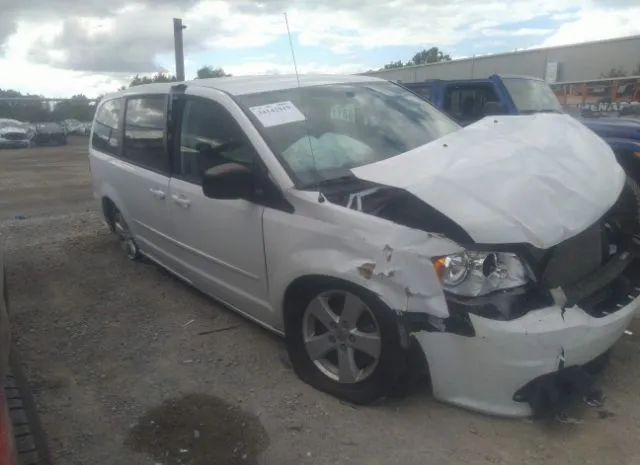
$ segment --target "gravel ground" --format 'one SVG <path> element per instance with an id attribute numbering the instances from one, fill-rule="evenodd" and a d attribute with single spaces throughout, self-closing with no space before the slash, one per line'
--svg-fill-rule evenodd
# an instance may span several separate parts
<path id="1" fill-rule="evenodd" d="M 603 383 L 607 399 L 602 409 L 579 406 L 573 413 L 574 424 L 504 420 L 478 415 L 434 402 L 424 385 L 405 398 L 388 400 L 371 407 L 356 408 L 314 390 L 299 381 L 287 364 L 282 340 L 219 306 L 151 263 L 129 263 L 107 231 L 90 199 L 90 183 L 84 146 L 0 152 L 0 245 L 7 253 L 16 347 L 31 385 L 56 465 L 177 464 L 209 465 L 242 463 L 439 464 L 640 464 L 640 405 L 639 401 L 640 320 L 633 321 L 632 334 L 621 339 Z"/>

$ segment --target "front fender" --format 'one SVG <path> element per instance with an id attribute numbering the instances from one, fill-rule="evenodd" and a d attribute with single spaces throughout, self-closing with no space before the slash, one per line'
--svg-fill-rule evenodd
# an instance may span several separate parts
<path id="1" fill-rule="evenodd" d="M 431 261 L 431 257 L 459 251 L 460 247 L 445 238 L 390 223 L 375 233 L 355 230 L 318 220 L 288 215 L 287 233 L 281 231 L 282 224 L 266 219 L 264 225 L 270 299 L 274 309 L 283 309 L 285 296 L 289 287 L 296 279 L 311 275 L 319 275 L 344 280 L 372 291 L 389 307 L 397 311 L 426 313 L 443 318 L 449 315 L 443 292 Z"/>

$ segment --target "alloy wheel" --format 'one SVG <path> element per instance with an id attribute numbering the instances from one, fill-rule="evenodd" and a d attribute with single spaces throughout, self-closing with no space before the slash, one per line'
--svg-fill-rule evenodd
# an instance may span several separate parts
<path id="1" fill-rule="evenodd" d="M 362 299 L 353 293 L 341 290 L 329 290 L 317 295 L 309 304 L 304 312 L 302 328 L 305 347 L 308 355 L 317 368 L 325 375 L 334 381 L 347 384 L 351 384 L 364 381 L 374 372 L 379 362 L 382 347 L 381 332 L 374 314 Z"/>

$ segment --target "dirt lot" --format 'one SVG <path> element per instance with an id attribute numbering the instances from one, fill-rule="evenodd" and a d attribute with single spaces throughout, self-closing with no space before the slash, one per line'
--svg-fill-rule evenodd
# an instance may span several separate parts
<path id="1" fill-rule="evenodd" d="M 438 464 L 640 464 L 640 401 L 640 320 L 634 321 L 634 336 L 625 336 L 617 346 L 604 385 L 607 398 L 603 409 L 582 406 L 573 413 L 580 423 L 535 422 L 495 419 L 439 404 L 430 397 L 425 386 L 403 399 L 388 400 L 370 408 L 354 408 L 300 383 L 287 364 L 281 340 L 219 306 L 151 264 L 127 262 L 101 222 L 92 200 L 85 142 L 66 147 L 0 152 L 0 245 L 7 251 L 16 346 L 31 383 L 56 465 L 179 464 L 209 465 L 243 463 Z"/>

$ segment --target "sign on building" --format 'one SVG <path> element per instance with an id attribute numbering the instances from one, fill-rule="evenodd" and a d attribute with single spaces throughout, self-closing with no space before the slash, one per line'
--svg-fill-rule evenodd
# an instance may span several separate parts
<path id="1" fill-rule="evenodd" d="M 556 83 L 558 80 L 558 76 L 559 62 L 549 62 L 546 64 L 545 77 L 545 81 L 550 84 Z"/>

